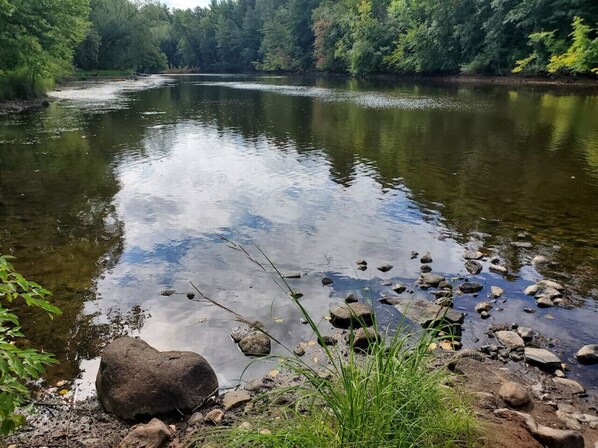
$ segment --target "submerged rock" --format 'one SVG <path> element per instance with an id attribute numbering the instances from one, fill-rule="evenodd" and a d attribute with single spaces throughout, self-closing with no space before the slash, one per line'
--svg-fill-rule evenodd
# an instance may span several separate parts
<path id="1" fill-rule="evenodd" d="M 358 302 L 358 299 L 354 293 L 348 293 L 345 298 L 345 302 L 348 303 L 354 303 Z"/>
<path id="2" fill-rule="evenodd" d="M 102 355 L 96 381 L 98 399 L 106 411 L 125 419 L 133 419 L 138 416 L 163 414 L 177 410 L 190 410 L 201 404 L 219 388 L 215 372 L 206 360 L 197 353 L 176 351 L 160 352 L 138 338 L 124 337 L 116 340 L 107 346 Z"/>
<path id="3" fill-rule="evenodd" d="M 476 304 L 475 309 L 475 311 L 479 313 L 486 312 L 490 311 L 493 307 L 489 302 L 484 301 Z"/>
<path id="4" fill-rule="evenodd" d="M 432 271 L 432 267 L 431 266 L 427 264 L 423 264 L 420 268 L 420 272 L 424 273 L 428 273 Z"/>

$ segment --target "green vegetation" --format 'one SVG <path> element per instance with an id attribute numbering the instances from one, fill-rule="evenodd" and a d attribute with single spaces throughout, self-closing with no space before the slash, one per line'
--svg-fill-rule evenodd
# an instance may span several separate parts
<path id="1" fill-rule="evenodd" d="M 35 96 L 48 88 L 53 80 L 69 72 L 72 66 L 85 70 L 113 70 L 139 72 L 153 72 L 171 68 L 191 68 L 202 71 L 298 71 L 315 70 L 345 72 L 358 76 L 374 73 L 397 73 L 454 74 L 459 72 L 503 75 L 511 73 L 589 75 L 598 70 L 598 3 L 593 0 L 363 0 L 213 0 L 210 7 L 171 11 L 157 0 L 43 0 L 32 2 L 25 0 L 0 0 L 0 99 Z"/>
<path id="2" fill-rule="evenodd" d="M 25 422 L 24 416 L 17 412 L 17 408 L 25 403 L 29 393 L 26 383 L 39 378 L 44 372 L 45 366 L 56 363 L 55 359 L 51 355 L 43 353 L 31 348 L 22 348 L 15 343 L 24 336 L 21 330 L 19 319 L 16 314 L 6 307 L 16 301 L 23 301 L 27 306 L 38 308 L 44 311 L 52 318 L 60 313 L 59 309 L 46 300 L 51 293 L 36 283 L 25 280 L 22 275 L 16 272 L 6 256 L 0 256 L 0 408 L 0 434 L 6 435 Z"/>

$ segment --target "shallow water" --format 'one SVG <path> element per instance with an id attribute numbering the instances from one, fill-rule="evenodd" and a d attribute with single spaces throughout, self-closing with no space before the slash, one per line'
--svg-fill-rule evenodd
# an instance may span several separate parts
<path id="1" fill-rule="evenodd" d="M 290 283 L 303 294 L 302 303 L 319 319 L 350 290 L 375 301 L 390 290 L 380 284 L 390 278 L 412 283 L 419 275 L 420 261 L 410 259 L 410 251 L 432 252 L 434 271 L 451 277 L 465 275 L 463 252 L 470 247 L 501 256 L 513 274 L 506 278 L 484 270 L 476 279 L 486 285 L 482 298 L 493 284 L 505 288 L 507 301 L 484 322 L 473 311 L 476 300 L 469 296 L 456 297 L 455 308 L 468 311 L 463 342 L 470 347 L 491 322 L 519 322 L 555 339 L 555 349 L 589 387 L 598 387 L 598 368 L 578 366 L 571 354 L 584 344 L 597 342 L 598 216 L 598 96 L 592 92 L 532 88 L 452 86 L 310 78 L 227 76 L 180 76 L 62 89 L 51 107 L 34 114 L 0 117 L 0 252 L 18 255 L 17 269 L 52 290 L 65 315 L 53 322 L 26 309 L 25 330 L 32 344 L 57 353 L 62 364 L 51 372 L 52 378 L 77 378 L 81 397 L 91 392 L 101 347 L 120 334 L 137 334 L 159 349 L 194 350 L 204 355 L 213 364 L 223 385 L 235 383 L 248 363 L 227 335 L 237 324 L 221 309 L 179 294 L 161 297 L 160 290 L 192 291 L 191 282 L 207 295 L 250 319 L 264 322 L 273 335 L 291 347 L 312 337 L 278 282 L 225 240 L 242 244 L 257 258 L 261 248 L 282 272 L 300 271 L 305 276 Z M 521 308 L 536 306 L 533 299 L 522 294 L 524 287 L 545 276 L 565 283 L 579 304 L 575 309 L 554 308 L 526 315 Z M 396 321 L 400 315 L 390 307 L 377 305 L 382 322 Z M 530 265 L 534 255 L 544 255 L 553 263 L 539 273 Z M 247 379 L 273 366 L 256 362 L 245 375 Z M 389 262 L 395 267 L 384 275 L 374 267 Z M 357 259 L 367 259 L 369 270 L 356 270 Z M 336 281 L 326 288 L 319 282 L 325 274 Z M 515 247 L 513 241 L 531 242 L 531 248 Z M 325 333 L 334 333 L 323 320 Z"/>

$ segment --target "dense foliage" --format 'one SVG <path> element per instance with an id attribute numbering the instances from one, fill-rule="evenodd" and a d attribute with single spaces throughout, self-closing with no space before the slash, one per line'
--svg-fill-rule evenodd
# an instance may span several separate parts
<path id="1" fill-rule="evenodd" d="M 212 0 L 210 7 L 171 11 L 157 0 L 0 0 L 0 97 L 32 95 L 43 86 L 42 80 L 59 77 L 74 62 L 76 67 L 86 70 L 122 70 L 147 72 L 182 67 L 203 71 L 301 71 L 314 70 L 346 72 L 359 76 L 375 73 L 407 73 L 452 74 L 461 72 L 504 75 L 512 72 L 531 74 L 590 74 L 598 69 L 598 3 L 594 0 Z"/>
<path id="2" fill-rule="evenodd" d="M 18 306 L 18 301 L 22 301 L 28 306 L 38 308 L 48 313 L 50 317 L 60 314 L 60 310 L 46 300 L 50 293 L 36 283 L 28 281 L 13 268 L 12 264 L 8 261 L 9 257 L 0 255 L 0 406 L 0 434 L 7 434 L 25 422 L 24 416 L 17 412 L 17 408 L 23 405 L 28 395 L 27 381 L 38 379 L 44 372 L 44 366 L 57 362 L 52 356 L 30 348 L 24 348 L 15 344 L 20 339 L 24 338 L 18 317 L 9 307 Z"/>

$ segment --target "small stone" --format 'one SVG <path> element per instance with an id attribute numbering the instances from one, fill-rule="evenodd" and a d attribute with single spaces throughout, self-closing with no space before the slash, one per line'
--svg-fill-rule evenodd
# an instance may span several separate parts
<path id="1" fill-rule="evenodd" d="M 527 362 L 533 364 L 537 365 L 542 368 L 549 369 L 555 369 L 561 367 L 561 360 L 553 353 L 547 350 L 543 349 L 536 348 L 526 347 L 524 351 L 525 357 Z"/>
<path id="2" fill-rule="evenodd" d="M 452 289 L 452 285 L 448 281 L 444 280 L 440 282 L 439 282 L 437 287 L 441 289 Z"/>
<path id="3" fill-rule="evenodd" d="M 176 293 L 176 290 L 168 289 L 166 290 L 162 290 L 160 293 L 160 295 L 165 296 L 170 296 Z"/>
<path id="4" fill-rule="evenodd" d="M 353 348 L 361 350 L 365 350 L 374 344 L 381 340 L 380 335 L 374 328 L 370 327 L 368 328 L 360 328 L 356 330 L 353 336 Z"/>
<path id="5" fill-rule="evenodd" d="M 483 268 L 482 264 L 477 261 L 472 260 L 468 260 L 465 264 L 465 267 L 468 272 L 472 275 L 476 275 L 480 273 L 481 272 Z"/>
<path id="6" fill-rule="evenodd" d="M 480 312 L 480 317 L 483 319 L 488 319 L 490 317 L 490 313 L 487 311 L 484 311 Z"/>
<path id="7" fill-rule="evenodd" d="M 351 326 L 355 327 L 362 326 L 370 326 L 373 322 L 373 314 L 371 310 L 367 305 L 359 303 L 354 303 L 352 304 L 346 304 L 335 308 L 330 311 L 331 322 L 334 327 L 341 328 L 348 328 Z"/>
<path id="8" fill-rule="evenodd" d="M 300 279 L 302 275 L 301 274 L 300 272 L 288 272 L 290 273 L 286 273 L 282 274 L 282 277 L 285 279 Z"/>
<path id="9" fill-rule="evenodd" d="M 235 391 L 230 391 L 224 394 L 223 399 L 223 405 L 225 411 L 229 411 L 237 408 L 251 401 L 251 396 L 248 391 L 244 390 L 239 390 Z"/>
<path id="10" fill-rule="evenodd" d="M 425 255 L 420 258 L 420 262 L 425 264 L 430 263 L 434 262 L 433 261 L 431 254 L 428 251 Z"/>
<path id="11" fill-rule="evenodd" d="M 413 251 L 412 250 L 410 257 L 412 259 L 413 259 L 417 258 L 419 254 L 417 253 L 419 252 Z"/>
<path id="12" fill-rule="evenodd" d="M 367 261 L 362 259 L 356 262 L 357 265 L 362 266 L 367 266 Z"/>
<path id="13" fill-rule="evenodd" d="M 445 277 L 441 275 L 430 273 L 423 273 L 420 277 L 422 282 L 427 285 L 434 286 L 432 287 L 438 286 L 441 282 L 445 281 Z"/>
<path id="14" fill-rule="evenodd" d="M 481 313 L 485 311 L 486 312 L 490 311 L 493 307 L 489 302 L 484 301 L 476 304 L 475 309 L 476 312 Z"/>
<path id="15" fill-rule="evenodd" d="M 550 280 L 542 280 L 537 283 L 540 288 L 550 288 L 555 289 L 559 291 L 564 291 L 564 287 L 560 284 L 554 281 Z"/>
<path id="16" fill-rule="evenodd" d="M 497 405 L 496 404 L 496 400 L 493 394 L 486 392 L 476 392 L 475 397 L 475 402 L 478 407 L 485 409 L 490 409 L 488 410 L 496 409 Z"/>
<path id="17" fill-rule="evenodd" d="M 262 333 L 253 333 L 243 338 L 239 343 L 239 347 L 243 353 L 247 356 L 266 356 L 270 354 L 271 350 L 271 345 L 270 338 L 266 335 Z"/>
<path id="18" fill-rule="evenodd" d="M 553 307 L 555 306 L 553 302 L 549 298 L 545 297 L 542 296 L 537 299 L 537 306 L 541 308 L 546 308 Z"/>
<path id="19" fill-rule="evenodd" d="M 557 410 L 556 413 L 557 417 L 566 425 L 568 429 L 575 430 L 581 430 L 581 425 L 577 418 L 575 416 L 565 412 L 561 410 Z"/>
<path id="20" fill-rule="evenodd" d="M 388 264 L 384 264 L 380 266 L 379 265 L 377 269 L 381 271 L 382 272 L 386 272 L 390 271 L 393 267 L 392 265 Z"/>
<path id="21" fill-rule="evenodd" d="M 581 363 L 588 364 L 593 364 L 598 363 L 598 344 L 590 344 L 584 346 L 579 350 L 575 354 L 576 359 Z"/>
<path id="22" fill-rule="evenodd" d="M 348 293 L 345 298 L 345 302 L 348 303 L 354 303 L 358 302 L 358 300 L 355 294 L 353 293 Z"/>
<path id="23" fill-rule="evenodd" d="M 501 265 L 497 264 L 490 264 L 489 266 L 489 270 L 492 272 L 500 274 L 505 275 L 508 273 L 508 269 L 505 267 Z"/>
<path id="24" fill-rule="evenodd" d="M 322 285 L 326 286 L 331 284 L 335 282 L 330 278 L 328 277 L 324 277 L 321 281 Z"/>
<path id="25" fill-rule="evenodd" d="M 533 314 L 537 311 L 533 309 L 528 307 L 524 307 L 522 308 L 524 312 L 529 314 Z"/>
<path id="26" fill-rule="evenodd" d="M 480 284 L 476 282 L 463 282 L 459 287 L 462 293 L 468 294 L 471 293 L 476 293 L 482 290 L 483 286 Z"/>
<path id="27" fill-rule="evenodd" d="M 217 425 L 217 424 L 221 423 L 224 418 L 224 412 L 220 409 L 213 409 L 207 413 L 205 419 L 205 421 L 210 422 L 213 424 Z"/>
<path id="28" fill-rule="evenodd" d="M 540 287 L 536 284 L 532 285 L 531 285 L 525 288 L 524 292 L 525 294 L 530 296 L 534 296 L 540 291 Z"/>
<path id="29" fill-rule="evenodd" d="M 301 357 L 305 355 L 305 349 L 300 345 L 299 345 L 294 348 L 293 353 L 297 356 Z"/>
<path id="30" fill-rule="evenodd" d="M 537 256 L 535 256 L 532 260 L 532 265 L 537 267 L 538 266 L 545 264 L 549 261 L 548 260 L 546 257 L 539 255 Z"/>
<path id="31" fill-rule="evenodd" d="M 499 395 L 503 401 L 513 408 L 519 408 L 527 406 L 531 401 L 531 397 L 529 393 L 526 388 L 522 385 L 518 383 L 514 382 L 507 382 L 502 385 L 499 391 Z"/>
<path id="32" fill-rule="evenodd" d="M 171 429 L 159 419 L 155 418 L 148 422 L 150 423 L 135 425 L 119 444 L 117 448 L 138 448 L 142 447 L 153 448 L 161 448 L 166 447 L 168 443 L 173 437 L 173 433 Z"/>
<path id="33" fill-rule="evenodd" d="M 198 412 L 194 412 L 191 416 L 187 421 L 187 425 L 194 426 L 200 424 L 204 421 L 204 417 L 202 413 Z"/>
<path id="34" fill-rule="evenodd" d="M 560 291 L 554 288 L 545 288 L 541 290 L 540 294 L 541 296 L 549 298 L 551 300 L 562 297 L 562 295 Z"/>
<path id="35" fill-rule="evenodd" d="M 527 327 L 517 327 L 517 332 L 522 339 L 527 342 L 532 340 L 533 338 L 533 331 L 531 328 Z"/>
<path id="36" fill-rule="evenodd" d="M 497 331 L 496 334 L 497 339 L 505 346 L 510 349 L 523 348 L 525 344 L 523 340 L 516 332 L 512 331 Z"/>
<path id="37" fill-rule="evenodd" d="M 428 273 L 432 271 L 432 267 L 426 264 L 425 264 L 420 267 L 420 272 L 424 273 Z"/>
<path id="38" fill-rule="evenodd" d="M 475 250 L 469 250 L 465 252 L 464 257 L 467 260 L 478 260 L 482 258 L 483 258 L 483 253 L 479 251 Z"/>
<path id="39" fill-rule="evenodd" d="M 491 296 L 494 298 L 499 298 L 504 294 L 504 290 L 501 288 L 497 286 L 491 286 Z"/>
<path id="40" fill-rule="evenodd" d="M 392 287 L 393 291 L 394 291 L 398 294 L 400 294 L 406 291 L 406 287 L 401 283 L 395 283 Z"/>
<path id="41" fill-rule="evenodd" d="M 556 377 L 552 379 L 555 383 L 563 385 L 570 389 L 572 393 L 577 394 L 581 394 L 585 393 L 585 389 L 579 382 L 569 379 Z"/>
<path id="42" fill-rule="evenodd" d="M 335 338 L 331 336 L 327 335 L 320 336 L 322 337 L 318 339 L 318 343 L 322 346 L 333 346 L 337 344 L 338 340 Z"/>
<path id="43" fill-rule="evenodd" d="M 232 330 L 230 335 L 234 342 L 238 343 L 244 338 L 250 334 L 251 334 L 251 332 L 248 328 L 244 327 L 237 327 Z"/>
<path id="44" fill-rule="evenodd" d="M 565 378 L 566 376 L 566 374 L 561 370 L 559 369 L 554 372 L 554 373 L 557 378 Z"/>

